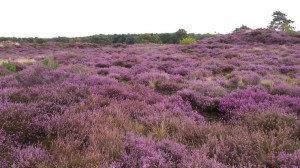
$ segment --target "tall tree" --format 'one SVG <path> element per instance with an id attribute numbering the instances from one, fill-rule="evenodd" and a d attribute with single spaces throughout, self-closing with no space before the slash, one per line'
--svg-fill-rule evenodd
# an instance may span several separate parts
<path id="1" fill-rule="evenodd" d="M 183 29 L 179 29 L 176 33 L 175 31 L 176 40 L 176 43 L 179 43 L 180 39 L 181 41 L 182 39 L 187 37 L 188 36 L 187 31 Z"/>
<path id="2" fill-rule="evenodd" d="M 286 18 L 286 14 L 279 11 L 274 11 L 272 17 L 273 15 L 273 20 L 271 22 L 269 26 L 269 28 L 274 29 L 280 31 L 284 31 L 286 26 L 291 26 L 289 25 L 295 22 L 291 20 Z"/>

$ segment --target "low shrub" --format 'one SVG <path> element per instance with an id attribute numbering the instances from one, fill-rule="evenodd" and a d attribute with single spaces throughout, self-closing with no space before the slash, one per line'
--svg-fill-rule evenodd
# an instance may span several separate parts
<path id="1" fill-rule="evenodd" d="M 229 116 L 242 115 L 247 113 L 258 112 L 263 110 L 274 109 L 281 109 L 281 111 L 286 112 L 294 112 L 299 114 L 300 106 L 299 107 L 300 102 L 300 98 L 296 97 L 292 97 L 283 95 L 273 95 L 269 94 L 266 90 L 258 88 L 247 88 L 249 89 L 235 91 L 224 97 L 220 100 L 219 110 Z"/>
<path id="2" fill-rule="evenodd" d="M 196 39 L 191 37 L 186 37 L 188 38 L 185 38 L 181 40 L 180 41 L 179 43 L 183 45 L 188 45 L 192 44 L 196 42 Z"/>

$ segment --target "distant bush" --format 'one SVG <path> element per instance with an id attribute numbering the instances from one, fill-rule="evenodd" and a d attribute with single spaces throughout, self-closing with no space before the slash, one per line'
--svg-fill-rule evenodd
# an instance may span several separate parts
<path id="1" fill-rule="evenodd" d="M 249 28 L 249 27 L 245 25 L 241 25 L 238 29 L 237 27 L 233 32 L 236 32 L 246 30 L 251 30 L 251 28 Z"/>
<path id="2" fill-rule="evenodd" d="M 185 38 L 179 41 L 181 42 L 178 43 L 185 45 L 192 44 L 196 42 L 196 39 L 191 37 L 186 37 L 188 38 Z"/>
<path id="3" fill-rule="evenodd" d="M 51 39 L 56 42 L 70 42 L 70 38 L 66 37 L 58 37 Z"/>
<path id="4" fill-rule="evenodd" d="M 35 37 L 37 38 L 34 38 L 34 42 L 40 44 L 47 42 L 47 40 L 45 39 L 39 38 Z"/>
<path id="5" fill-rule="evenodd" d="M 10 62 L 3 62 L 2 65 L 4 68 L 12 72 L 16 72 L 16 66 L 14 65 Z"/>
<path id="6" fill-rule="evenodd" d="M 103 44 L 107 45 L 112 44 L 112 36 L 108 35 L 105 35 L 101 34 L 99 35 L 95 35 L 81 38 L 81 42 L 86 42 L 99 44 Z"/>
<path id="7" fill-rule="evenodd" d="M 288 24 L 285 24 L 284 28 L 284 32 L 288 35 L 292 36 L 296 35 L 296 31 L 293 29 L 296 29 Z"/>

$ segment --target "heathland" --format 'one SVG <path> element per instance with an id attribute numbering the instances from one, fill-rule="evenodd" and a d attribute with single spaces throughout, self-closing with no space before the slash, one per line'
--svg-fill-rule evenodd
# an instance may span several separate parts
<path id="1" fill-rule="evenodd" d="M 12 42 L 0 42 L 0 167 L 114 167 L 203 167 L 207 168 L 230 167 L 296 167 L 300 165 L 300 37 L 297 33 L 290 35 L 283 32 L 266 29 L 238 31 L 230 34 L 203 39 L 189 45 L 169 44 L 117 44 L 105 45 L 77 42 L 16 43 Z"/>

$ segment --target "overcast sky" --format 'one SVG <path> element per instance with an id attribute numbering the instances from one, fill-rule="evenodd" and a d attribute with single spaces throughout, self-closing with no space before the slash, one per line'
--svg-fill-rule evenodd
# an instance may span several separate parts
<path id="1" fill-rule="evenodd" d="M 0 36 L 4 36 L 9 37 L 13 36 L 18 37 L 50 37 L 65 36 L 69 37 L 93 35 L 94 34 L 116 34 L 139 33 L 155 33 L 174 32 L 181 28 L 185 29 L 189 33 L 229 33 L 237 27 L 243 24 L 253 28 L 265 28 L 272 19 L 272 13 L 277 10 L 287 14 L 287 17 L 295 21 L 293 26 L 300 30 L 300 16 L 298 0 L 205 0 L 207 1 L 199 0 L 0 0 Z"/>

